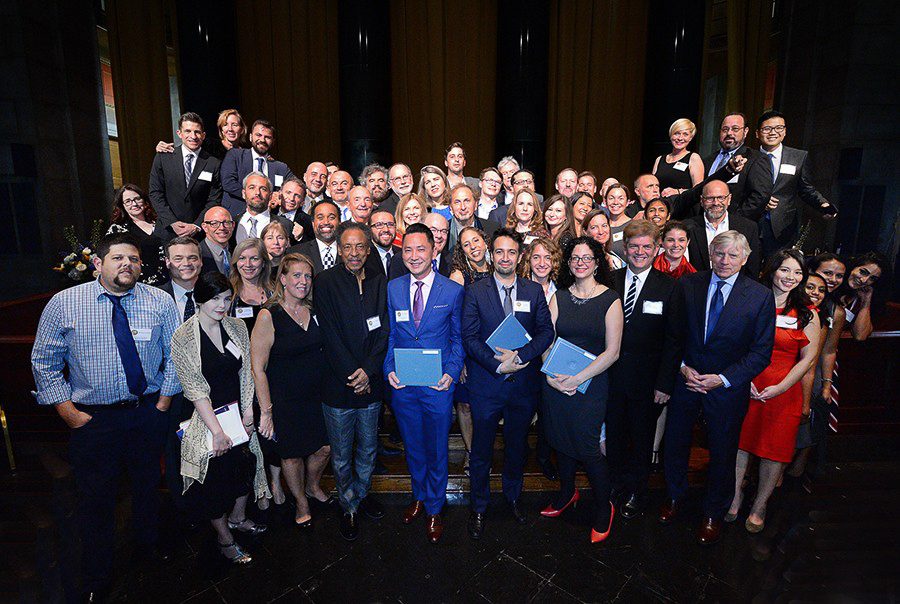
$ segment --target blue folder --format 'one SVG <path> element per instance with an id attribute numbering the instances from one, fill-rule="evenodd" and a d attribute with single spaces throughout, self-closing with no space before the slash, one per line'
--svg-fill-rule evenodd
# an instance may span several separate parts
<path id="1" fill-rule="evenodd" d="M 437 386 L 443 375 L 441 349 L 398 348 L 394 350 L 395 372 L 401 385 L 408 386 Z"/>
<path id="2" fill-rule="evenodd" d="M 552 377 L 559 375 L 575 375 L 592 363 L 597 357 L 562 338 L 558 338 L 552 347 L 541 369 L 542 372 Z M 578 392 L 585 394 L 592 379 L 588 379 L 577 387 Z"/>
<path id="3" fill-rule="evenodd" d="M 521 324 L 515 317 L 514 313 L 510 313 L 504 319 L 487 339 L 486 344 L 492 349 L 495 354 L 499 354 L 497 347 L 509 350 L 516 350 L 524 346 L 530 342 L 532 338 Z"/>

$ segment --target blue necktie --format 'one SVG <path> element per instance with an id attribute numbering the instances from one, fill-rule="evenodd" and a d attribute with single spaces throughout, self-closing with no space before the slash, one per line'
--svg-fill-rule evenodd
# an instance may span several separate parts
<path id="1" fill-rule="evenodd" d="M 433 259 L 431 264 L 433 272 L 437 273 L 438 271 L 438 263 L 436 259 Z"/>
<path id="2" fill-rule="evenodd" d="M 708 175 L 714 174 L 729 158 L 730 152 L 722 149 L 714 162 L 712 167 Z"/>
<path id="3" fill-rule="evenodd" d="M 195 303 L 193 299 L 193 291 L 185 291 L 186 300 L 183 320 L 186 321 L 192 317 L 196 313 L 196 308 Z"/>
<path id="4" fill-rule="evenodd" d="M 228 256 L 227 250 L 223 249 L 222 252 L 222 262 L 223 272 L 225 276 L 229 276 L 230 272 L 230 262 Z"/>
<path id="5" fill-rule="evenodd" d="M 708 341 L 711 336 L 724 307 L 724 297 L 722 289 L 726 282 L 723 280 L 719 280 L 716 284 L 716 289 L 711 302 L 707 319 L 706 336 L 704 342 Z"/>
<path id="6" fill-rule="evenodd" d="M 135 396 L 142 396 L 147 388 L 147 382 L 132 332 L 130 328 L 127 316 L 120 297 L 107 293 L 103 294 L 113 303 L 112 321 L 114 336 L 125 374 L 129 390 Z"/>
<path id="7" fill-rule="evenodd" d="M 263 173 L 264 175 L 263 164 L 264 160 L 261 156 L 257 158 L 258 166 L 258 172 Z"/>

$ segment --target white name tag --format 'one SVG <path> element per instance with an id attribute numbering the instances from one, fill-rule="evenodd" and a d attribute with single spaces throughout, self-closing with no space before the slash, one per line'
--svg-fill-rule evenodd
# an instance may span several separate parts
<path id="1" fill-rule="evenodd" d="M 848 323 L 852 323 L 855 318 L 855 314 L 852 310 L 846 309 L 845 312 L 846 318 L 846 322 Z"/>
<path id="2" fill-rule="evenodd" d="M 244 319 L 247 318 L 252 318 L 254 315 L 254 307 L 246 307 L 240 306 L 235 308 L 235 317 Z"/>
<path id="3" fill-rule="evenodd" d="M 739 174 L 737 174 L 727 181 L 727 184 L 733 184 L 737 183 L 739 178 Z"/>
<path id="4" fill-rule="evenodd" d="M 395 322 L 409 322 L 409 310 L 396 310 L 395 313 Z"/>
<path id="5" fill-rule="evenodd" d="M 798 321 L 796 317 L 792 317 L 783 315 L 778 315 L 776 318 L 776 327 L 786 329 L 798 329 Z"/>
<path id="6" fill-rule="evenodd" d="M 242 353 L 240 349 L 233 341 L 229 341 L 225 348 L 229 352 L 236 358 L 239 359 L 242 357 Z"/>
<path id="7" fill-rule="evenodd" d="M 366 323 L 369 331 L 372 331 L 381 327 L 380 317 L 374 316 L 366 319 Z"/>
<path id="8" fill-rule="evenodd" d="M 530 312 L 530 301 L 522 301 L 516 300 L 514 303 L 514 312 Z"/>
<path id="9" fill-rule="evenodd" d="M 152 330 L 149 328 L 132 328 L 132 334 L 136 342 L 149 342 L 151 338 Z"/>
<path id="10" fill-rule="evenodd" d="M 684 162 L 676 162 L 673 166 L 674 169 L 680 171 L 684 171 L 688 168 L 689 164 Z"/>
<path id="11" fill-rule="evenodd" d="M 212 173 L 208 171 L 201 171 L 199 175 L 198 176 L 198 180 L 206 181 L 207 182 L 211 182 L 212 178 Z"/>
<path id="12" fill-rule="evenodd" d="M 274 175 L 274 186 L 277 187 L 281 187 L 284 179 L 282 175 L 276 175 L 278 174 Z"/>
<path id="13" fill-rule="evenodd" d="M 796 166 L 789 164 L 781 164 L 779 171 L 781 174 L 794 175 L 796 174 Z"/>
<path id="14" fill-rule="evenodd" d="M 642 312 L 645 314 L 662 315 L 663 309 L 663 301 L 643 301 Z"/>
<path id="15" fill-rule="evenodd" d="M 524 238 L 524 245 L 528 245 L 536 239 L 537 239 L 537 237 L 530 235 L 526 235 Z"/>
<path id="16" fill-rule="evenodd" d="M 615 241 L 619 241 L 623 240 L 623 231 L 618 231 L 620 232 L 613 233 L 612 236 L 612 240 Z"/>

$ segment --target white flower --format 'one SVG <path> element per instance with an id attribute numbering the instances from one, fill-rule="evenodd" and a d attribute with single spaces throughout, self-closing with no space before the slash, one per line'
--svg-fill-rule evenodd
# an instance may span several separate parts
<path id="1" fill-rule="evenodd" d="M 82 255 L 89 256 L 92 254 L 92 250 L 88 247 L 86 247 L 81 251 Z"/>
<path id="2" fill-rule="evenodd" d="M 77 257 L 75 253 L 71 253 L 64 258 L 64 262 L 73 262 Z"/>
<path id="3" fill-rule="evenodd" d="M 81 262 L 80 261 L 77 265 L 76 263 L 75 269 L 80 272 L 82 272 L 86 270 L 87 269 L 87 265 Z"/>

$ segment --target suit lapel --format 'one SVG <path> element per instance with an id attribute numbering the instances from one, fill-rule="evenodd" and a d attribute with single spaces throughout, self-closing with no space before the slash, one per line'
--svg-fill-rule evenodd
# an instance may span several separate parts
<path id="1" fill-rule="evenodd" d="M 726 327 L 728 323 L 734 319 L 740 311 L 744 304 L 743 298 L 745 297 L 746 291 L 743 275 L 739 275 L 734 284 L 713 331 L 710 335 L 711 340 Z"/>
<path id="2" fill-rule="evenodd" d="M 698 280 L 695 284 L 694 292 L 695 300 L 695 306 L 697 314 L 699 340 L 701 345 L 704 344 L 706 320 L 706 302 L 712 276 L 712 272 L 708 272 L 703 278 Z"/>
<path id="3" fill-rule="evenodd" d="M 207 161 L 207 159 L 202 156 L 200 152 L 197 153 L 197 158 L 194 164 L 190 180 L 187 186 L 185 194 L 187 196 L 194 184 L 197 180 L 199 175 L 205 166 Z"/>
<path id="4" fill-rule="evenodd" d="M 186 195 L 187 191 L 184 178 L 184 174 L 183 151 L 179 145 L 172 154 L 167 154 L 172 165 L 172 170 L 175 176 L 175 185 L 180 195 L 176 196 L 175 199 L 181 198 L 183 199 Z"/>
<path id="5" fill-rule="evenodd" d="M 620 270 L 615 273 L 616 288 L 620 299 L 624 305 L 624 300 L 627 293 L 625 288 L 626 272 L 625 270 Z"/>

